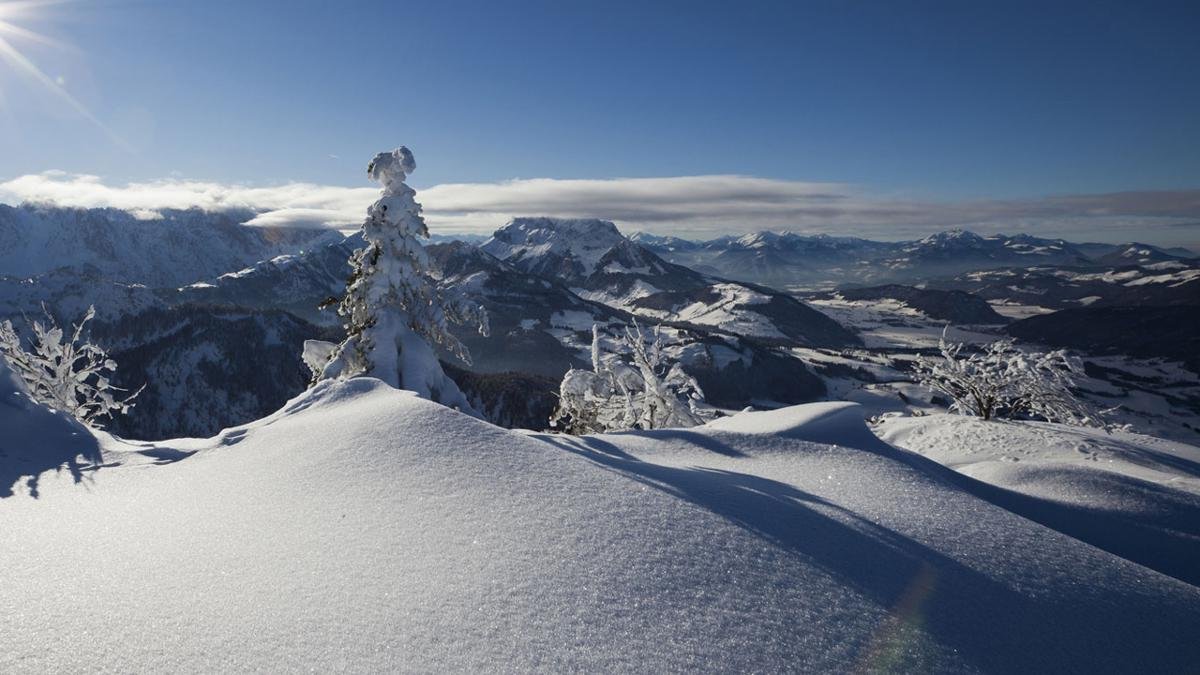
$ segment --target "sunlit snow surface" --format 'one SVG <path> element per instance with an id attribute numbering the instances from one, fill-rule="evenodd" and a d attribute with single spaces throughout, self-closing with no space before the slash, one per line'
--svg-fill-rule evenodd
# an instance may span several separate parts
<path id="1" fill-rule="evenodd" d="M 853 405 L 821 404 L 737 416 L 706 427 L 578 438 L 506 431 L 364 378 L 317 386 L 271 417 L 211 438 L 134 445 L 101 436 L 105 464 L 76 482 L 66 473 L 43 472 L 37 500 L 22 489 L 0 501 L 0 618 L 0 672 L 306 670 L 633 671 L 988 671 L 1189 670 L 1199 659 L 1200 590 L 994 506 L 992 488 L 874 438 Z"/>

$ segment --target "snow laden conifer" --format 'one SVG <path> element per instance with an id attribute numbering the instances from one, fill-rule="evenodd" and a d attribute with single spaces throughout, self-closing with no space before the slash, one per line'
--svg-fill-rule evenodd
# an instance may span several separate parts
<path id="1" fill-rule="evenodd" d="M 964 354 L 964 344 L 948 342 L 945 330 L 939 342 L 939 357 L 919 357 L 913 366 L 918 383 L 949 398 L 951 411 L 984 419 L 1036 419 L 1080 426 L 1103 426 L 1102 413 L 1094 410 L 1073 393 L 1074 379 L 1083 369 L 1078 361 L 1062 350 L 1041 353 L 1018 350 L 1011 339 L 998 340 L 985 346 L 979 352 Z"/>
<path id="2" fill-rule="evenodd" d="M 392 386 L 416 392 L 420 396 L 470 412 L 469 403 L 454 382 L 444 374 L 432 345 L 436 343 L 469 364 L 469 350 L 449 331 L 449 323 L 472 323 L 485 336 L 488 331 L 487 316 L 480 306 L 461 297 L 445 297 L 428 276 L 429 260 L 419 238 L 428 238 L 428 231 L 413 189 L 404 182 L 416 166 L 412 153 L 404 146 L 393 151 L 378 154 L 368 165 L 368 176 L 382 185 L 382 196 L 370 206 L 361 230 L 366 246 L 355 251 L 349 260 L 353 270 L 337 312 L 344 318 L 347 338 L 329 351 L 328 358 L 315 379 L 349 378 L 363 374 L 378 378 Z"/>
<path id="3" fill-rule="evenodd" d="M 664 353 L 661 335 L 656 329 L 653 340 L 648 340 L 636 322 L 612 341 L 612 352 L 603 348 L 600 327 L 594 324 L 591 354 L 592 370 L 572 369 L 566 373 L 560 385 L 560 403 L 551 420 L 551 425 L 567 433 L 580 434 L 632 429 L 648 429 L 697 426 L 705 421 L 707 411 L 703 409 L 703 394 L 697 382 L 676 363 L 669 362 Z"/>
<path id="4" fill-rule="evenodd" d="M 123 397 L 118 396 L 127 391 L 112 385 L 111 378 L 118 366 L 104 350 L 84 337 L 85 325 L 95 317 L 95 308 L 90 306 L 82 320 L 69 333 L 60 328 L 47 310 L 47 322 L 31 321 L 32 342 L 28 351 L 24 348 L 21 337 L 10 320 L 0 323 L 0 354 L 14 372 L 23 380 L 30 395 L 44 405 L 70 414 L 88 426 L 100 427 L 102 418 L 127 413 L 141 389 Z"/>

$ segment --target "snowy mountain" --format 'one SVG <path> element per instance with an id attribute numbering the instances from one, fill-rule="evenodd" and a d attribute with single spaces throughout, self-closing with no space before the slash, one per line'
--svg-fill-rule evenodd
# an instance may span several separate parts
<path id="1" fill-rule="evenodd" d="M 165 292 L 164 297 L 170 302 L 277 310 L 284 310 L 311 322 L 324 325 L 341 325 L 334 306 L 322 312 L 318 307 L 323 301 L 343 295 L 351 269 L 347 261 L 354 250 L 363 246 L 362 238 L 356 235 L 314 246 L 301 253 L 278 256 L 255 264 Z"/>
<path id="2" fill-rule="evenodd" d="M 525 272 L 565 283 L 580 296 L 659 321 L 710 328 L 786 345 L 843 346 L 858 342 L 853 333 L 789 295 L 768 288 L 714 278 L 666 261 L 644 246 L 622 236 L 613 223 L 597 220 L 565 220 L 546 218 L 517 218 L 496 233 L 480 248 Z"/>
<path id="3" fill-rule="evenodd" d="M 1096 262 L 1104 264 L 1119 265 L 1147 265 L 1172 261 L 1177 261 L 1196 257 L 1192 255 L 1181 255 L 1177 252 L 1173 253 L 1167 250 L 1151 245 L 1134 242 L 1130 242 L 1119 246 L 1114 250 L 1096 258 Z"/>
<path id="4" fill-rule="evenodd" d="M 996 235 L 985 237 L 964 230 L 958 229 L 931 235 L 914 243 L 902 244 L 899 251 L 882 263 L 892 270 L 919 270 L 922 275 L 939 274 L 942 270 L 983 269 L 1000 266 L 1043 264 L 1059 265 L 1086 264 L 1090 259 L 1065 240 L 1049 240 L 1022 234 L 1014 236 Z"/>
<path id="5" fill-rule="evenodd" d="M 781 286 L 785 286 L 799 277 L 817 274 L 830 268 L 855 267 L 863 261 L 885 255 L 892 247 L 883 243 L 855 238 L 824 235 L 805 236 L 787 232 L 779 233 L 765 231 L 745 235 L 733 240 L 720 240 L 706 244 L 704 249 L 713 254 L 705 263 L 719 271 L 728 271 L 732 277 Z"/>
<path id="6" fill-rule="evenodd" d="M 917 241 L 882 242 L 856 238 L 763 231 L 736 237 L 723 237 L 704 242 L 686 242 L 643 235 L 638 240 L 667 260 L 722 277 L 788 288 L 811 290 L 843 285 L 877 285 L 885 283 L 913 283 L 937 277 L 1000 267 L 1044 265 L 1069 266 L 1109 265 L 1107 258 L 1120 250 L 1117 246 L 1096 244 L 1078 245 L 1058 239 L 1044 239 L 1025 234 L 984 236 L 958 229 L 933 234 Z"/>
<path id="7" fill-rule="evenodd" d="M 98 267 L 87 264 L 80 267 L 64 267 L 31 277 L 0 275 L 0 320 L 8 319 L 23 325 L 23 317 L 37 319 L 43 316 L 43 305 L 63 322 L 78 320 L 91 305 L 95 305 L 100 320 L 113 320 L 153 308 L 164 308 L 168 303 L 160 292 L 140 284 L 113 281 L 105 277 Z"/>
<path id="8" fill-rule="evenodd" d="M 492 330 L 489 338 L 463 331 L 457 333 L 471 351 L 473 363 L 469 370 L 478 373 L 528 373 L 552 378 L 555 387 L 568 367 L 582 367 L 590 361 L 591 327 L 598 323 L 606 332 L 615 334 L 631 324 L 635 317 L 623 310 L 582 297 L 556 279 L 531 275 L 467 243 L 430 245 L 428 251 L 444 287 L 473 297 L 487 309 Z M 663 322 L 668 353 L 698 380 L 711 403 L 737 409 L 755 402 L 791 403 L 815 400 L 825 393 L 822 383 L 799 361 L 759 341 L 736 333 L 684 323 Z"/>
<path id="9" fill-rule="evenodd" d="M 796 671 L 1012 672 L 1187 671 L 1199 660 L 1200 588 L 1109 551 L 1102 532 L 1070 531 L 1088 511 L 1152 493 L 1133 480 L 1109 481 L 1118 494 L 1089 489 L 1068 501 L 1007 492 L 875 439 L 855 406 L 823 404 L 739 415 L 705 427 L 572 438 L 503 430 L 367 378 L 321 384 L 263 420 L 207 438 L 126 444 L 100 433 L 77 444 L 44 414 L 0 404 L 3 429 L 20 413 L 23 446 L 0 456 L 6 477 L 20 476 L 15 495 L 1 501 L 6 537 L 19 545 L 0 547 L 0 606 L 19 609 L 21 619 L 0 632 L 0 671 L 186 670 L 482 671 L 501 665 L 514 670 L 791 672 Z M 1195 500 L 1180 482 L 1176 501 L 1154 501 L 1161 540 L 1194 547 Z M 77 478 L 41 465 L 38 500 L 27 497 L 29 463 L 13 469 L 12 456 L 103 450 L 102 461 L 76 460 Z M 64 648 L 63 635 L 87 635 L 94 649 Z M 1162 462 L 1161 469 L 1182 475 L 1181 463 Z M 86 592 L 71 591 L 86 569 Z"/>
<path id="10" fill-rule="evenodd" d="M 254 215 L 243 211 L 164 210 L 145 220 L 119 209 L 79 209 L 26 205 L 15 207 L 0 204 L 0 274 L 22 278 L 42 274 L 60 267 L 92 266 L 108 281 L 140 284 L 152 287 L 180 286 L 251 265 L 258 261 L 298 251 L 342 238 L 338 233 L 327 230 L 246 227 L 241 224 Z"/>
<path id="11" fill-rule="evenodd" d="M 480 246 L 486 252 L 513 265 L 526 272 L 542 276 L 558 278 L 569 284 L 581 283 L 597 271 L 604 256 L 625 240 L 612 222 L 595 219 L 516 218 Z"/>
<path id="12" fill-rule="evenodd" d="M 722 280 L 669 262 L 646 247 L 669 242 L 643 235 L 635 243 L 606 222 L 522 219 L 501 230 L 487 245 L 513 260 L 502 260 L 468 243 L 455 241 L 428 247 L 441 290 L 477 298 L 491 314 L 493 334 L 485 339 L 472 330 L 454 330 L 475 356 L 470 367 L 444 352 L 440 357 L 462 387 L 499 423 L 540 429 L 562 373 L 588 363 L 591 324 L 614 336 L 637 316 L 644 326 L 662 324 L 669 354 L 700 382 L 710 401 L 724 408 L 767 407 L 813 401 L 832 393 L 846 396 L 846 374 L 865 378 L 857 386 L 883 388 L 877 381 L 904 380 L 903 369 L 872 375 L 871 359 L 883 362 L 930 346 L 946 323 L 983 329 L 984 333 L 961 333 L 970 343 L 994 339 L 998 330 L 979 327 L 998 319 L 980 298 L 1015 319 L 1054 309 L 1129 306 L 1200 306 L 1200 272 L 1189 259 L 1130 266 L 1043 266 L 981 270 L 928 282 L 923 288 L 892 286 L 844 290 L 834 299 L 811 298 L 824 314 L 770 288 Z M 310 338 L 337 339 L 342 321 L 332 309 L 317 310 L 318 303 L 342 293 L 349 270 L 346 260 L 361 240 L 337 236 L 304 250 L 233 267 L 190 284 L 159 287 L 113 280 L 96 264 L 58 268 L 36 276 L 0 276 L 0 319 L 38 318 L 42 302 L 64 323 L 77 320 L 94 302 L 104 344 L 117 352 L 123 384 L 151 383 L 142 404 L 118 431 L 133 438 L 206 434 L 259 417 L 308 384 L 299 354 L 277 344 L 297 345 Z M 1048 317 L 1016 327 L 1024 340 L 1086 349 L 1106 358 L 1103 378 L 1115 394 L 1104 404 L 1133 408 L 1139 424 L 1175 434 L 1192 423 L 1188 396 L 1129 389 L 1141 365 L 1114 361 L 1121 354 L 1189 360 L 1188 310 L 1178 320 L 1136 319 L 1146 329 L 1124 334 L 1127 323 L 1105 324 L 1111 317 L 1098 312 Z M 800 250 L 797 235 L 723 237 L 720 247 Z M 804 245 L 853 258 L 852 251 L 869 249 L 873 242 L 817 236 Z M 960 233 L 926 241 L 932 248 L 990 247 L 989 239 Z M 859 331 L 871 353 L 847 358 L 842 324 Z M 266 363 L 290 376 L 251 384 L 254 363 Z M 1014 244 L 1041 245 L 1026 237 L 1010 237 Z M 210 326 L 236 326 L 227 337 Z M 193 410 L 175 417 L 161 410 Z"/>
<path id="13" fill-rule="evenodd" d="M 91 333 L 119 362 L 118 384 L 131 388 L 148 385 L 131 414 L 114 422 L 113 431 L 131 439 L 210 435 L 220 429 L 259 418 L 306 387 L 310 375 L 300 359 L 304 339 L 340 340 L 340 319 L 333 309 L 317 310 L 318 303 L 343 291 L 350 252 L 362 243 L 355 236 L 296 255 L 282 256 L 181 288 L 155 289 L 106 281 L 93 269 L 62 269 L 34 279 L 0 279 L 0 314 L 24 328 L 23 314 L 37 319 L 43 302 L 63 323 L 77 320 L 89 304 L 95 303 L 99 317 Z M 444 351 L 440 356 L 460 386 L 496 423 L 539 429 L 546 425 L 563 372 L 588 363 L 592 324 L 598 323 L 614 335 L 632 322 L 630 313 L 580 297 L 560 282 L 527 274 L 463 241 L 431 245 L 427 248 L 441 287 L 448 293 L 469 295 L 488 310 L 492 329 L 489 338 L 467 328 L 455 331 L 474 357 L 470 367 Z M 776 405 L 818 400 L 826 390 L 801 361 L 740 335 L 704 328 L 665 328 L 669 353 L 698 379 L 713 403 L 737 410 L 756 402 Z M 274 374 L 269 378 L 258 377 L 264 368 Z"/>

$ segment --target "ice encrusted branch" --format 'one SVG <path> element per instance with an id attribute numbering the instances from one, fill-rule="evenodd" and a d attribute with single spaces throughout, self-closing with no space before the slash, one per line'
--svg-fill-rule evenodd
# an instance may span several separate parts
<path id="1" fill-rule="evenodd" d="M 980 352 L 964 355 L 964 344 L 948 342 L 944 330 L 939 343 L 939 357 L 918 357 L 913 367 L 919 383 L 949 399 L 951 411 L 982 418 L 1037 419 L 1081 426 L 1103 426 L 1103 416 L 1075 395 L 1075 377 L 1083 371 L 1080 362 L 1062 350 L 1047 352 L 1026 352 L 1016 348 L 1013 339 L 1002 339 L 984 346 Z"/>
<path id="2" fill-rule="evenodd" d="M 99 427 L 101 418 L 128 412 L 141 389 L 121 398 L 119 394 L 127 391 L 113 385 L 110 381 L 118 366 L 102 348 L 84 338 L 85 325 L 95 317 L 95 310 L 92 306 L 69 334 L 62 329 L 43 306 L 47 319 L 46 324 L 35 320 L 29 324 L 33 337 L 30 350 L 25 349 L 21 338 L 10 321 L 0 322 L 0 353 L 16 374 L 20 376 L 34 399 L 52 408 L 69 413 L 89 426 Z"/>
<path id="3" fill-rule="evenodd" d="M 604 350 L 599 325 L 593 325 L 593 338 L 591 352 L 592 370 L 572 369 L 566 373 L 560 385 L 560 403 L 551 420 L 552 426 L 568 433 L 578 434 L 631 429 L 648 429 L 697 426 L 711 416 L 711 411 L 705 408 L 703 394 L 697 382 L 676 363 L 669 361 L 664 353 L 661 333 L 656 330 L 651 341 L 636 322 L 613 341 L 610 350 Z"/>

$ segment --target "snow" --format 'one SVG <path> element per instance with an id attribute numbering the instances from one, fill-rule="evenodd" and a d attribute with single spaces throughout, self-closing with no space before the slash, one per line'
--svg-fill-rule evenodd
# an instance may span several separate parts
<path id="1" fill-rule="evenodd" d="M 1038 422 L 1008 421 L 984 421 L 968 416 L 938 414 L 918 417 L 888 417 L 880 422 L 881 437 L 887 442 L 916 451 L 952 468 L 977 477 L 1003 476 L 1018 463 L 1022 469 L 1054 467 L 1110 472 L 1180 489 L 1200 496 L 1200 447 L 1122 431 L 1107 432 L 1097 429 Z M 1063 490 L 1066 499 L 1079 497 Z"/>
<path id="2" fill-rule="evenodd" d="M 715 368 L 719 370 L 723 370 L 734 363 L 740 363 L 746 366 L 750 365 L 752 360 L 752 356 L 732 347 L 723 345 L 711 345 L 708 350 Z"/>
<path id="3" fill-rule="evenodd" d="M 707 289 L 720 297 L 714 300 L 697 301 L 667 310 L 660 310 L 642 307 L 636 309 L 638 314 L 663 320 L 677 321 L 702 326 L 708 326 L 739 335 L 762 338 L 787 339 L 770 318 L 753 310 L 753 306 L 766 304 L 770 301 L 770 297 L 742 285 L 718 282 Z"/>
<path id="4" fill-rule="evenodd" d="M 827 404 L 740 415 L 695 429 L 571 437 L 505 431 L 369 378 L 323 382 L 270 417 L 207 439 L 135 444 L 99 436 L 105 463 L 81 486 L 64 474 L 43 474 L 39 499 L 19 495 L 0 501 L 5 543 L 0 548 L 0 613 L 9 619 L 0 636 L 0 671 L 443 671 L 447 670 L 730 671 L 921 671 L 1188 670 L 1200 655 L 1193 629 L 1200 620 L 1200 589 L 1058 533 L 988 502 L 983 487 L 915 454 L 889 448 L 870 436 L 854 406 Z"/>
<path id="5" fill-rule="evenodd" d="M 936 347 L 947 322 L 931 319 L 900 301 L 888 298 L 879 300 L 859 301 L 849 301 L 838 296 L 830 299 L 808 299 L 808 304 L 845 326 L 852 328 L 860 334 L 866 347 L 873 349 L 927 349 Z M 969 342 L 987 342 L 996 338 L 988 332 L 995 328 L 977 327 L 966 328 L 950 325 L 948 334 L 951 340 Z M 999 312 L 1000 308 L 992 305 Z"/>
<path id="6" fill-rule="evenodd" d="M 590 332 L 595 322 L 595 316 L 587 311 L 577 310 L 564 310 L 554 312 L 549 319 L 549 323 L 551 327 L 568 329 L 572 331 L 586 331 Z"/>
<path id="7" fill-rule="evenodd" d="M 454 381 L 444 373 L 432 345 L 439 345 L 470 365 L 468 348 L 449 329 L 449 323 L 473 324 L 482 336 L 490 333 L 485 310 L 465 297 L 445 297 L 426 275 L 431 263 L 419 238 L 428 238 L 428 230 L 413 190 L 404 181 L 417 165 L 409 148 L 401 146 L 391 151 L 378 153 L 368 164 L 367 174 L 382 186 L 380 198 L 370 206 L 361 230 L 365 247 L 355 250 L 350 259 L 353 271 L 337 311 L 345 321 L 347 338 L 330 352 L 328 360 L 317 376 L 318 380 L 371 374 L 394 386 L 414 391 L 423 396 L 465 411 L 472 408 Z"/>
<path id="8" fill-rule="evenodd" d="M 0 203 L 0 233 L 5 233 L 0 252 L 0 270 L 13 277 L 47 274 L 60 267 L 94 267 L 103 279 L 125 283 L 141 283 L 156 287 L 180 287 L 281 254 L 292 253 L 341 239 L 337 233 L 321 230 L 246 227 L 241 224 L 255 216 L 253 212 L 234 209 L 212 211 L 163 209 L 156 220 L 146 220 L 124 210 L 102 208 L 84 209 L 31 205 L 12 207 Z"/>
<path id="9" fill-rule="evenodd" d="M 16 489 L 37 496 L 42 475 L 51 472 L 61 475 L 64 471 L 72 481 L 79 482 L 84 479 L 83 466 L 100 459 L 100 449 L 95 435 L 69 414 L 50 410 L 32 399 L 20 377 L 13 373 L 4 358 L 0 356 L 0 429 L 3 433 L 0 437 L 0 498 L 11 497 Z M 3 522 L 3 509 L 0 503 L 0 522 Z"/>
<path id="10" fill-rule="evenodd" d="M 1200 269 L 1189 269 L 1183 271 L 1167 274 L 1147 276 L 1126 282 L 1124 285 L 1130 287 L 1151 284 L 1169 284 L 1172 286 L 1180 286 L 1195 280 L 1200 279 Z"/>
<path id="11" fill-rule="evenodd" d="M 1079 538 L 1195 584 L 1200 584 L 1200 447 L 1127 432 L 1112 432 L 1038 422 L 984 421 L 975 418 L 941 414 L 918 417 L 887 417 L 876 428 L 881 438 L 894 445 L 920 453 L 963 474 L 1030 499 L 1015 506 L 1029 516 Z"/>
<path id="12" fill-rule="evenodd" d="M 1005 317 L 1011 319 L 1018 320 L 1034 316 L 1051 313 L 1054 309 L 1033 305 L 1025 305 L 1008 301 L 1002 301 L 994 300 L 989 302 L 993 310 Z"/>
<path id="13" fill-rule="evenodd" d="M 514 219 L 497 231 L 493 237 L 481 245 L 481 249 L 503 260 L 518 258 L 540 258 L 553 254 L 575 259 L 581 266 L 581 276 L 586 277 L 595 272 L 600 259 L 610 250 L 622 241 L 623 237 L 612 222 L 595 219 L 571 219 L 536 217 L 523 217 Z"/>

